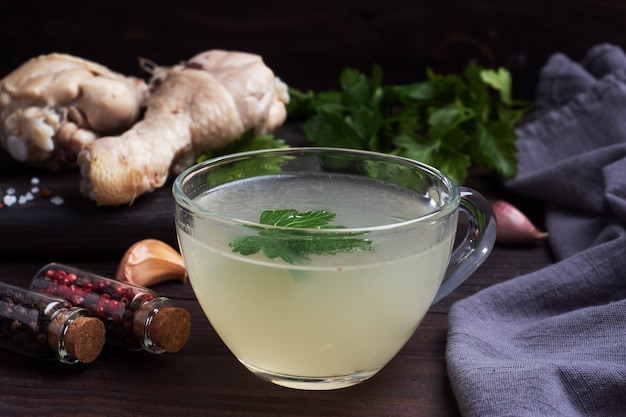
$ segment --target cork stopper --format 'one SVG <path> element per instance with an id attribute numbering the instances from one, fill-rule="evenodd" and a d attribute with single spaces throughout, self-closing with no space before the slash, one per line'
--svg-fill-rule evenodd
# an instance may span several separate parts
<path id="1" fill-rule="evenodd" d="M 149 329 L 150 338 L 159 346 L 167 352 L 177 352 L 184 346 L 188 339 L 190 334 L 191 320 L 189 312 L 183 308 L 175 307 L 166 307 L 158 310 L 154 315 L 150 324 Z"/>
<path id="2" fill-rule="evenodd" d="M 65 347 L 70 356 L 83 363 L 89 363 L 94 361 L 99 355 L 105 343 L 105 327 L 101 320 L 91 317 L 78 317 L 72 321 L 68 327 L 65 337 Z"/>

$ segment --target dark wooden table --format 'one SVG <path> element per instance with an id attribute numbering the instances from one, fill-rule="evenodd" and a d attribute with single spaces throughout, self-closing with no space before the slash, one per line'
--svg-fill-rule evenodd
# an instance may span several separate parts
<path id="1" fill-rule="evenodd" d="M 124 350 L 107 344 L 100 357 L 93 363 L 86 365 L 64 365 L 39 361 L 5 350 L 0 351 L 0 414 L 8 416 L 195 416 L 423 416 L 460 416 L 447 376 L 444 357 L 448 319 L 447 312 L 452 303 L 489 286 L 541 268 L 552 261 L 546 242 L 522 246 L 497 245 L 488 259 L 460 288 L 432 308 L 413 337 L 392 361 L 375 377 L 357 386 L 337 391 L 309 392 L 279 387 L 255 377 L 240 364 L 220 340 L 203 314 L 188 283 L 171 282 L 152 287 L 160 294 L 174 299 L 192 314 L 192 331 L 188 343 L 177 353 L 157 355 Z M 64 198 L 64 204 L 57 206 L 39 195 L 28 204 L 0 208 L 0 281 L 27 287 L 34 273 L 47 262 L 59 261 L 107 276 L 113 276 L 123 253 L 132 242 L 153 236 L 176 246 L 173 224 L 172 200 L 169 185 L 141 198 L 130 207 L 98 208 L 79 195 L 77 190 L 78 172 L 51 174 L 17 164 L 3 155 L 0 159 L 0 193 L 13 186 L 19 194 L 28 188 L 31 178 L 39 177 L 41 187 Z M 541 207 L 537 203 L 509 195 L 490 177 L 471 178 L 468 183 L 491 198 L 508 198 L 521 206 L 536 221 L 541 222 Z"/>

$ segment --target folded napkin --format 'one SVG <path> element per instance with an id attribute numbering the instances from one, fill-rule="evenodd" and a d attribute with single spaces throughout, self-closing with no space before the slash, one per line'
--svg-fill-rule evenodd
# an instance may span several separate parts
<path id="1" fill-rule="evenodd" d="M 537 110 L 532 121 L 517 130 L 519 167 L 517 176 L 506 184 L 513 191 L 545 202 L 550 244 L 557 259 L 555 263 L 535 272 L 497 284 L 454 304 L 450 309 L 446 361 L 452 387 L 463 416 L 626 416 L 626 55 L 618 46 L 602 44 L 591 48 L 581 62 L 574 62 L 562 54 L 553 54 L 541 71 L 536 98 Z"/>

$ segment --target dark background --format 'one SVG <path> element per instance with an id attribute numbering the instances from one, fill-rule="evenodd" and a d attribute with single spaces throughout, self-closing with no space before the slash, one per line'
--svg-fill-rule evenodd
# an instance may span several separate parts
<path id="1" fill-rule="evenodd" d="M 513 73 L 516 98 L 532 98 L 540 69 L 552 53 L 561 52 L 578 61 L 592 45 L 603 42 L 626 45 L 626 2 L 595 0 L 473 0 L 308 1 L 222 1 L 146 1 L 63 0 L 47 1 L 20 0 L 2 3 L 0 15 L 0 77 L 5 75 L 30 57 L 48 52 L 64 52 L 99 62 L 123 73 L 145 77 L 138 65 L 137 58 L 142 56 L 162 65 L 175 64 L 205 50 L 216 48 L 239 50 L 260 54 L 281 79 L 299 89 L 335 89 L 341 69 L 348 66 L 369 73 L 374 64 L 382 65 L 385 83 L 415 82 L 425 78 L 425 67 L 443 73 L 459 71 L 472 60 L 489 67 L 505 66 Z"/>

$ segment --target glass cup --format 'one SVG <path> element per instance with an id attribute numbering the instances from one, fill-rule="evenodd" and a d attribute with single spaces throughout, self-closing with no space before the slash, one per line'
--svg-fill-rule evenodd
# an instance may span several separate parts
<path id="1" fill-rule="evenodd" d="M 474 272 L 492 250 L 496 233 L 495 219 L 489 202 L 474 190 L 459 186 L 433 167 L 406 158 L 364 151 L 307 147 L 245 152 L 209 160 L 187 169 L 177 177 L 172 188 L 176 204 L 175 220 L 178 240 L 193 290 L 212 326 L 237 359 L 257 376 L 286 387 L 319 390 L 348 387 L 370 378 L 389 362 L 414 333 L 431 305 L 451 292 Z M 467 214 L 466 232 L 455 241 L 459 212 Z"/>

